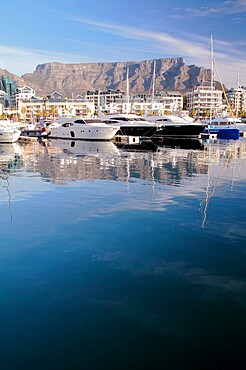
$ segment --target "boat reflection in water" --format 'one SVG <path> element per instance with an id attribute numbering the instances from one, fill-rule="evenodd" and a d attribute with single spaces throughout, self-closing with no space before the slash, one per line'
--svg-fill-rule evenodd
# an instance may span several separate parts
<path id="1" fill-rule="evenodd" d="M 159 141 L 160 140 L 155 141 L 157 142 L 159 146 L 167 146 L 172 148 L 191 149 L 201 149 L 201 151 L 204 147 L 204 141 L 200 139 L 189 139 L 168 138 L 163 138 L 163 140 Z"/>
<path id="2" fill-rule="evenodd" d="M 114 155 L 118 154 L 118 150 L 116 146 L 113 142 L 107 141 L 91 141 L 77 140 L 75 141 L 71 140 L 49 139 L 49 142 L 51 146 L 59 148 L 65 153 L 66 152 L 70 154 L 74 154 L 75 156 L 98 155 L 109 154 Z"/>
<path id="3" fill-rule="evenodd" d="M 245 141 L 221 142 L 203 142 L 199 140 L 171 140 L 162 142 L 162 145 L 155 146 L 155 150 L 148 150 L 143 146 L 135 146 L 133 151 L 128 145 L 116 147 L 118 145 L 111 142 L 96 142 L 60 140 L 49 140 L 47 144 L 46 151 L 47 158 L 50 162 L 49 166 L 43 167 L 41 163 L 36 163 L 36 170 L 38 167 L 40 172 L 49 181 L 56 183 L 60 181 L 65 182 L 77 180 L 90 179 L 98 180 L 103 179 L 123 181 L 129 180 L 133 182 L 137 179 L 154 181 L 161 184 L 182 186 L 182 191 L 186 190 L 194 192 L 198 191 L 201 187 L 201 178 L 207 175 L 211 168 L 218 172 L 226 159 L 230 155 L 229 162 L 224 172 L 224 177 L 227 172 L 231 173 L 230 164 L 240 157 L 245 155 Z M 183 187 L 185 178 L 190 180 Z"/>
<path id="4" fill-rule="evenodd" d="M 174 140 L 166 140 L 160 145 L 155 145 L 155 150 L 147 150 L 143 145 L 135 145 L 133 150 L 127 145 L 118 146 L 112 142 L 101 142 L 48 139 L 45 146 L 41 143 L 26 143 L 22 145 L 22 161 L 28 173 L 34 172 L 35 176 L 39 175 L 43 181 L 56 185 L 66 185 L 75 182 L 79 182 L 80 186 L 85 186 L 84 182 L 105 180 L 105 184 L 101 183 L 105 197 L 100 200 L 101 204 L 97 203 L 99 208 L 103 208 L 112 186 L 116 186 L 115 181 L 124 184 L 121 195 L 124 199 L 121 204 L 121 209 L 136 207 L 138 209 L 144 207 L 149 210 L 163 209 L 170 202 L 179 202 L 180 197 L 189 199 L 194 198 L 199 200 L 202 219 L 204 209 L 207 215 L 208 204 L 215 191 L 225 192 L 243 171 L 244 160 L 246 156 L 246 139 L 234 141 L 224 141 Z M 123 196 L 126 190 L 129 197 Z M 113 205 L 117 208 L 117 199 Z M 237 168 L 240 163 L 240 172 Z"/>
<path id="5" fill-rule="evenodd" d="M 22 151 L 21 150 L 21 146 L 17 143 L 8 143 L 4 144 L 0 144 L 0 171 L 1 175 L 2 173 L 10 170 L 19 166 L 20 159 Z"/>

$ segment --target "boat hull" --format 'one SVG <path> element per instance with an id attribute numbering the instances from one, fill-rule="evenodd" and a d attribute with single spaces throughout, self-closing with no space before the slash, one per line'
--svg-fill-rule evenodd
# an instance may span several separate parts
<path id="1" fill-rule="evenodd" d="M 206 128 L 203 132 L 203 133 L 208 134 L 216 134 L 218 139 L 238 139 L 240 135 L 240 130 L 235 128 L 226 127 L 222 128 L 218 127 L 213 127 L 209 128 Z"/>
<path id="2" fill-rule="evenodd" d="M 117 130 L 117 135 L 135 136 L 144 137 L 152 137 L 155 133 L 157 129 L 158 128 L 154 125 L 149 126 L 147 125 L 141 125 L 143 126 L 137 125 L 132 125 L 126 126 L 128 125 L 122 125 L 118 131 Z"/>
<path id="3" fill-rule="evenodd" d="M 49 137 L 53 138 L 57 138 L 77 140 L 111 140 L 115 135 L 118 129 L 119 128 L 113 127 L 104 126 L 82 125 L 78 125 L 80 126 L 64 127 L 56 127 L 52 129 L 49 133 Z"/>
<path id="4" fill-rule="evenodd" d="M 160 138 L 160 137 L 177 138 L 197 138 L 202 133 L 205 128 L 205 125 L 179 124 L 181 125 L 175 124 L 176 125 L 169 124 L 165 124 L 167 125 L 160 125 L 153 137 Z"/>
<path id="5" fill-rule="evenodd" d="M 0 128 L 0 143 L 12 143 L 16 142 L 19 138 L 21 133 L 20 130 L 7 130 L 3 129 L 2 131 Z"/>

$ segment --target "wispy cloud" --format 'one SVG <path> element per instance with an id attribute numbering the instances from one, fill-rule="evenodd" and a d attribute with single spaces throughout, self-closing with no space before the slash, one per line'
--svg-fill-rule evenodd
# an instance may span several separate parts
<path id="1" fill-rule="evenodd" d="M 207 38 L 191 34 L 186 34 L 186 37 L 182 36 L 173 36 L 167 33 L 148 30 L 126 26 L 94 20 L 90 20 L 79 17 L 72 16 L 68 16 L 69 20 L 86 24 L 99 28 L 105 32 L 108 32 L 128 39 L 132 39 L 140 41 L 142 45 L 148 46 L 150 52 L 153 51 L 163 54 L 163 57 L 183 56 L 193 63 L 203 67 L 206 59 L 208 64 L 204 67 L 210 67 L 209 60 L 209 37 Z M 239 47 L 242 42 L 233 43 L 217 40 L 216 41 L 216 58 L 218 66 L 220 66 L 222 71 L 221 75 L 225 84 L 228 83 L 230 86 L 235 85 L 233 76 L 239 71 L 242 72 L 242 78 L 246 80 L 245 69 L 245 62 L 246 55 L 244 51 Z"/>
<path id="2" fill-rule="evenodd" d="M 210 5 L 211 6 L 206 6 L 194 8 L 184 8 L 185 14 L 173 14 L 172 17 L 174 18 L 178 18 L 197 17 L 220 16 L 222 16 L 228 14 L 233 14 L 237 15 L 239 14 L 244 15 L 246 12 L 246 0 L 226 0 L 228 1 L 224 1 L 221 3 L 215 2 Z"/>
<path id="3" fill-rule="evenodd" d="M 82 51 L 65 53 L 61 51 L 34 50 L 17 48 L 12 48 L 0 45 L 0 55 L 2 56 L 3 64 L 7 66 L 10 71 L 12 70 L 17 74 L 24 74 L 19 70 L 31 72 L 35 67 L 38 64 L 50 61 L 59 61 L 65 63 L 107 62 L 118 61 L 133 61 L 132 55 L 139 53 L 141 61 L 143 52 L 152 56 L 159 54 L 161 58 L 170 57 L 185 57 L 187 64 L 193 64 L 210 68 L 209 34 L 207 39 L 194 34 L 182 33 L 182 36 L 169 34 L 164 32 L 158 32 L 151 30 L 143 29 L 91 19 L 60 13 L 55 15 L 69 21 L 89 25 L 92 29 L 111 34 L 127 40 L 133 40 L 138 42 L 133 45 L 128 42 L 120 44 L 120 47 L 113 49 L 111 44 L 107 45 L 106 40 L 103 44 L 104 53 L 99 55 L 95 52 L 102 49 L 102 38 L 98 44 L 94 40 L 93 47 L 89 47 L 86 54 L 84 47 Z M 217 64 L 220 68 L 223 81 L 226 85 L 233 86 L 236 79 L 236 73 L 240 72 L 242 82 L 245 84 L 246 77 L 245 64 L 246 55 L 241 46 L 244 41 L 239 41 L 236 43 L 232 43 L 216 40 L 215 45 L 215 52 Z M 90 42 L 86 40 L 73 40 L 73 43 L 81 43 L 90 46 Z"/>

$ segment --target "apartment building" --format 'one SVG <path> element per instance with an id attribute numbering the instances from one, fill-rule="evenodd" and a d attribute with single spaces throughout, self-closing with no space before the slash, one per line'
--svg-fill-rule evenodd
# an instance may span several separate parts
<path id="1" fill-rule="evenodd" d="M 212 114 L 214 115 L 222 111 L 224 106 L 223 104 L 222 97 L 222 91 L 220 90 L 213 89 L 212 90 L 210 86 L 199 86 L 187 94 L 187 108 L 191 113 L 191 111 L 195 111 L 198 117 L 199 116 L 203 116 L 207 114 L 210 110 L 211 109 L 212 110 Z"/>
<path id="2" fill-rule="evenodd" d="M 246 87 L 240 87 L 238 88 L 232 88 L 226 92 L 226 95 L 228 99 L 230 105 L 233 110 L 234 108 L 235 113 L 246 112 Z"/>
<path id="3" fill-rule="evenodd" d="M 81 95 L 76 99 L 69 99 L 62 97 L 62 95 L 56 92 L 48 97 L 44 98 L 33 97 L 29 99 L 22 99 L 18 101 L 18 111 L 20 114 L 22 120 L 30 121 L 34 118 L 37 122 L 41 119 L 57 119 L 59 114 L 70 114 L 84 116 L 93 116 L 95 112 L 95 106 L 93 102 L 88 101 L 81 99 Z"/>

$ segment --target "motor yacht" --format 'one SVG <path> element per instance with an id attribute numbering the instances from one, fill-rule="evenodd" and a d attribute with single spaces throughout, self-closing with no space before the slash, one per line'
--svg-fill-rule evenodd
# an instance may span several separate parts
<path id="1" fill-rule="evenodd" d="M 215 116 L 210 119 L 209 118 L 202 121 L 202 122 L 206 124 L 206 128 L 204 132 L 206 133 L 217 134 L 218 138 L 225 138 L 227 137 L 238 138 L 240 134 L 240 132 L 246 132 L 246 123 L 243 123 L 240 118 L 236 118 L 225 116 L 226 117 Z"/>
<path id="2" fill-rule="evenodd" d="M 49 137 L 54 138 L 70 139 L 74 140 L 78 139 L 85 140 L 111 140 L 115 135 L 118 130 L 118 126 L 110 125 L 110 126 L 102 122 L 99 118 L 71 117 L 62 117 L 55 121 L 49 126 L 48 135 Z"/>
<path id="3" fill-rule="evenodd" d="M 154 138 L 160 138 L 164 137 L 171 138 L 197 138 L 205 128 L 207 126 L 199 122 L 191 121 L 184 118 L 180 116 L 172 115 L 153 115 L 151 116 L 144 116 L 149 120 L 157 125 L 157 130 L 153 137 Z"/>
<path id="4" fill-rule="evenodd" d="M 10 121 L 6 120 L 0 120 L 0 143 L 13 143 L 17 141 L 19 139 L 21 132 L 18 128 L 14 127 L 12 127 Z"/>
<path id="5" fill-rule="evenodd" d="M 117 113 L 108 114 L 106 115 L 99 111 L 99 116 L 102 122 L 106 123 L 108 125 L 118 126 L 117 135 L 135 136 L 146 137 L 152 137 L 155 132 L 156 132 L 157 128 L 156 124 L 149 121 L 142 117 L 135 114 L 129 113 L 115 114 Z"/>

